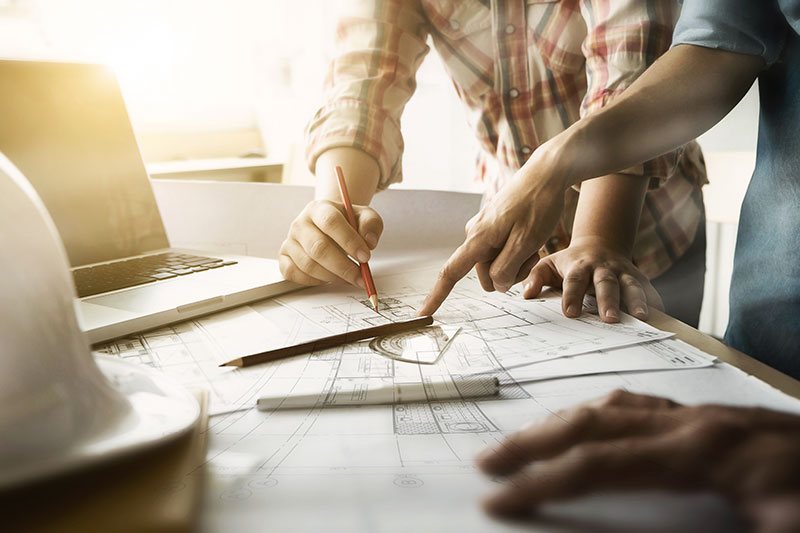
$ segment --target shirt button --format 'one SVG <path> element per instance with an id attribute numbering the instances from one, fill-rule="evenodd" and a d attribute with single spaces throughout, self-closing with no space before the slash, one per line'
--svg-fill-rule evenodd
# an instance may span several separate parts
<path id="1" fill-rule="evenodd" d="M 531 147 L 526 145 L 520 148 L 521 153 L 525 155 L 529 155 L 532 151 Z"/>
<path id="2" fill-rule="evenodd" d="M 508 95 L 513 99 L 513 98 L 517 98 L 520 94 L 518 90 L 515 88 L 513 88 L 508 91 Z"/>
<path id="3" fill-rule="evenodd" d="M 512 24 L 508 24 L 505 28 L 505 33 L 508 35 L 510 35 L 514 33 L 516 29 L 514 25 Z"/>
<path id="4" fill-rule="evenodd" d="M 449 22 L 449 24 L 452 30 L 456 31 L 460 29 L 460 23 L 455 19 L 451 19 Z"/>

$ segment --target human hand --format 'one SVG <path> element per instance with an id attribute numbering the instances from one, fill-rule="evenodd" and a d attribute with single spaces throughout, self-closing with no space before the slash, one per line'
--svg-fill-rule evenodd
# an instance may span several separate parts
<path id="1" fill-rule="evenodd" d="M 542 178 L 552 174 L 544 163 L 533 166 L 532 158 L 498 194 L 467 224 L 465 241 L 451 256 L 440 271 L 436 282 L 419 312 L 420 315 L 431 315 L 438 309 L 457 283 L 475 266 L 483 290 L 505 292 L 514 284 L 525 279 L 538 260 L 538 251 L 550 236 L 561 216 L 565 186 L 561 181 Z"/>
<path id="2" fill-rule="evenodd" d="M 604 242 L 599 237 L 574 237 L 568 248 L 550 255 L 540 260 L 531 271 L 524 285 L 523 295 L 526 299 L 538 297 L 544 286 L 562 288 L 562 310 L 566 316 L 573 318 L 580 316 L 584 294 L 594 291 L 597 300 L 599 316 L 605 323 L 619 322 L 621 302 L 627 308 L 628 312 L 640 319 L 647 320 L 649 305 L 663 310 L 663 304 L 659 295 L 646 277 L 633 264 L 625 253 Z"/>
<path id="3" fill-rule="evenodd" d="M 527 514 L 544 502 L 568 499 L 603 490 L 667 489 L 678 491 L 715 491 L 740 506 L 762 532 L 800 531 L 800 416 L 758 408 L 739 408 L 714 405 L 684 406 L 663 398 L 634 394 L 619 390 L 600 401 L 573 409 L 538 425 L 527 427 L 479 455 L 477 463 L 482 472 L 495 476 L 507 476 L 507 483 L 483 502 L 487 511 L 494 516 L 509 517 Z"/>
<path id="4" fill-rule="evenodd" d="M 288 235 L 280 248 L 279 263 L 282 274 L 288 280 L 307 285 L 317 285 L 325 282 L 344 281 L 364 289 L 364 284 L 358 264 L 353 261 L 351 257 L 361 262 L 367 262 L 378 243 L 383 230 L 383 221 L 376 211 L 366 206 L 353 206 L 358 224 L 358 232 L 353 228 L 347 220 L 343 204 L 327 200 L 316 200 L 309 203 L 291 225 Z"/>

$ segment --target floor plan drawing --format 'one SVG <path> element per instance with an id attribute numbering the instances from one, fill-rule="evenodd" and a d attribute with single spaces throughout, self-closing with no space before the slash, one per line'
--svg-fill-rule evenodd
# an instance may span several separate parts
<path id="1" fill-rule="evenodd" d="M 463 531 L 485 531 L 493 527 L 474 504 L 465 509 L 463 501 L 473 501 L 492 484 L 474 471 L 474 455 L 526 423 L 544 418 L 577 398 L 594 398 L 614 388 L 631 386 L 630 376 L 614 373 L 577 378 L 581 385 L 525 382 L 536 366 L 564 362 L 541 371 L 573 376 L 578 357 L 595 365 L 591 373 L 604 372 L 613 361 L 616 370 L 691 367 L 679 345 L 665 350 L 625 352 L 626 347 L 666 339 L 670 336 L 630 317 L 611 328 L 589 313 L 577 320 L 563 318 L 558 297 L 526 301 L 517 294 L 485 294 L 472 277 L 461 282 L 436 318 L 442 337 L 429 339 L 433 351 L 450 345 L 433 364 L 418 364 L 401 359 L 403 339 L 374 339 L 247 368 L 218 367 L 230 358 L 319 337 L 414 316 L 425 293 L 412 287 L 428 286 L 416 274 L 380 280 L 383 295 L 379 314 L 372 310 L 359 292 L 333 287 L 315 288 L 109 343 L 97 351 L 156 367 L 190 387 L 207 387 L 211 394 L 210 450 L 208 459 L 210 511 L 203 526 L 212 531 L 221 523 L 286 531 L 327 527 L 366 531 L 404 531 L 412 518 L 402 509 L 442 516 L 426 505 L 451 499 L 464 512 L 446 514 L 449 529 L 461 525 Z M 461 379 L 479 373 L 498 377 L 501 393 L 493 398 L 372 406 L 303 408 L 260 412 L 253 408 L 261 395 L 319 394 L 320 399 L 337 387 L 420 382 L 434 399 L 436 387 L 457 386 Z M 318 492 L 323 504 L 314 516 L 301 512 L 297 497 Z M 256 518 L 244 511 L 255 503 L 270 511 Z M 391 526 L 374 522 L 381 516 L 393 516 Z M 358 513 L 347 503 L 359 499 Z"/>
<path id="2" fill-rule="evenodd" d="M 619 348 L 670 336 L 626 315 L 622 323 L 610 327 L 588 312 L 576 320 L 563 317 L 558 297 L 525 301 L 517 294 L 483 293 L 474 277 L 463 280 L 436 316 L 436 326 L 412 342 L 408 334 L 374 339 L 249 368 L 218 368 L 219 364 L 229 359 L 327 335 L 412 317 L 426 293 L 412 287 L 426 286 L 430 273 L 419 273 L 382 278 L 380 310 L 377 314 L 359 292 L 330 286 L 306 290 L 117 341 L 101 347 L 99 351 L 157 367 L 188 386 L 211 388 L 212 413 L 252 406 L 264 389 L 324 394 L 339 379 L 390 379 L 404 382 L 458 379 L 461 375 L 494 374 L 504 386 L 501 398 L 520 397 L 520 387 L 514 389 L 514 380 L 508 369 L 558 358 Z M 401 353 L 401 346 L 421 342 L 409 362 Z"/>

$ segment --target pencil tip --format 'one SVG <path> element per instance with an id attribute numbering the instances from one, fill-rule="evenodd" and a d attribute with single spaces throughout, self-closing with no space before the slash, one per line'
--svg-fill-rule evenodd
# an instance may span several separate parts
<path id="1" fill-rule="evenodd" d="M 370 302 L 371 302 L 373 307 L 376 312 L 378 311 L 378 299 L 377 295 L 371 295 L 369 298 Z"/>
<path id="2" fill-rule="evenodd" d="M 227 367 L 231 366 L 236 367 L 241 367 L 242 365 L 242 359 L 241 358 L 233 360 L 220 364 L 219 367 Z"/>

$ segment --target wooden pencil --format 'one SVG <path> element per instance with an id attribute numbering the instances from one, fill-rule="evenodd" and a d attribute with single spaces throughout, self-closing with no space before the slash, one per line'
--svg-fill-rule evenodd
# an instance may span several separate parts
<path id="1" fill-rule="evenodd" d="M 344 176 L 341 167 L 337 165 L 335 169 L 336 174 L 343 204 L 345 208 L 347 219 L 353 228 L 358 232 L 358 223 L 357 223 Z M 378 311 L 378 295 L 368 263 L 359 263 L 361 272 L 368 298 L 376 312 Z"/>
<path id="2" fill-rule="evenodd" d="M 330 348 L 349 343 L 370 338 L 401 333 L 427 326 L 433 324 L 433 319 L 430 315 L 403 321 L 395 322 L 320 338 L 299 344 L 275 349 L 234 359 L 219 365 L 224 366 L 245 367 L 312 352 L 318 350 Z"/>

